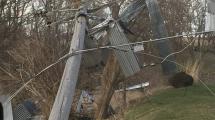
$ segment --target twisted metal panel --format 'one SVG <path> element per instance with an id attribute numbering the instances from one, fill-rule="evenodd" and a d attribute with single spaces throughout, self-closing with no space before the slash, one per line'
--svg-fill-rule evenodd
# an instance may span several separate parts
<path id="1" fill-rule="evenodd" d="M 121 67 L 124 74 L 127 77 L 132 75 L 139 71 L 140 71 L 140 67 L 137 59 L 133 51 L 131 46 L 119 46 L 121 47 L 116 47 L 117 50 L 114 51 Z M 118 45 L 125 44 L 129 43 L 129 42 L 119 25 L 116 23 L 110 30 L 110 34 L 109 38 L 111 43 L 111 45 Z M 127 51 L 124 51 L 125 50 Z"/>

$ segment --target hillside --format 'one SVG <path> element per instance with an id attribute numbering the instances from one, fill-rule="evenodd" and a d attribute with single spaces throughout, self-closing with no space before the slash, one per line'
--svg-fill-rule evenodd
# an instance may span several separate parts
<path id="1" fill-rule="evenodd" d="M 143 100 L 142 103 L 140 103 L 130 108 L 126 114 L 126 120 L 214 120 L 215 118 L 215 97 L 210 94 L 203 86 L 197 85 L 195 86 L 190 87 L 186 89 L 186 92 L 184 88 L 176 89 L 169 89 L 161 91 L 152 96 L 148 99 Z M 211 89 L 215 90 L 215 86 L 210 86 Z"/>

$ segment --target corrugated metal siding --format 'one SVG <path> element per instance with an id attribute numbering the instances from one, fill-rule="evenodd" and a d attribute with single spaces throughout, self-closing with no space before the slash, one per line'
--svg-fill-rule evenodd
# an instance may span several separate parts
<path id="1" fill-rule="evenodd" d="M 120 49 L 119 50 L 115 50 L 115 53 L 121 67 L 125 76 L 127 77 L 132 75 L 139 71 L 140 71 L 140 67 L 138 63 L 138 61 L 131 47 L 132 46 L 121 46 L 116 48 Z M 116 23 L 114 27 L 110 29 L 110 39 L 111 45 L 119 45 L 129 43 L 129 42 L 125 35 L 118 24 L 117 25 Z M 123 50 L 129 50 L 125 52 L 126 51 L 120 51 Z"/>
<path id="2" fill-rule="evenodd" d="M 207 13 L 206 17 L 205 30 L 207 31 L 211 31 L 215 30 L 215 15 L 208 13 Z"/>

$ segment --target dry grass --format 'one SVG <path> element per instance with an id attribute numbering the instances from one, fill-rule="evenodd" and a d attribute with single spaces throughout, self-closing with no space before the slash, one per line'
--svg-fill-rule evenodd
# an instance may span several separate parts
<path id="1" fill-rule="evenodd" d="M 12 58 L 11 66 L 12 66 L 9 72 L 11 75 L 15 76 L 13 81 L 1 83 L 1 86 L 7 85 L 9 86 L 4 88 L 4 93 L 8 94 L 8 93 L 12 94 L 13 93 L 20 87 L 25 83 L 27 82 L 28 78 L 36 74 L 44 68 L 65 54 L 66 50 L 67 49 L 64 48 L 68 48 L 68 45 L 64 44 L 59 44 L 59 42 L 49 41 L 34 39 L 29 40 L 25 39 L 26 40 L 20 40 L 14 48 L 10 50 L 8 50 L 8 55 L 9 53 L 11 60 Z M 27 99 L 30 99 L 37 103 L 41 110 L 42 115 L 47 119 L 48 116 L 54 100 L 62 74 L 64 67 L 64 62 L 60 63 L 40 76 L 34 79 L 33 82 L 26 86 L 24 90 L 16 96 L 13 100 L 13 104 L 17 104 Z"/>
<path id="2" fill-rule="evenodd" d="M 200 70 L 202 66 L 202 59 L 200 55 L 199 57 L 197 57 L 194 61 L 188 60 L 186 64 L 185 65 L 186 68 L 183 68 L 186 70 L 183 70 L 194 78 L 194 82 L 197 83 L 199 78 L 200 72 Z"/>
<path id="3" fill-rule="evenodd" d="M 60 40 L 62 41 L 51 39 L 43 39 L 37 40 L 39 39 L 30 38 L 30 40 L 25 39 L 18 41 L 16 46 L 12 49 L 7 51 L 7 52 L 11 59 L 10 64 L 12 65 L 3 67 L 4 73 L 3 73 L 7 82 L 0 81 L 0 85 L 5 87 L 3 90 L 4 94 L 12 94 L 25 83 L 26 83 L 28 79 L 39 72 L 46 67 L 54 62 L 68 52 L 69 44 L 71 42 Z M 52 68 L 48 70 L 36 78 L 28 85 L 14 98 L 12 102 L 14 106 L 24 101 L 29 99 L 33 101 L 38 105 L 41 110 L 41 113 L 44 117 L 44 119 L 48 119 L 49 114 L 55 99 L 55 98 L 59 85 L 65 65 L 65 61 L 58 64 Z M 80 91 L 79 89 L 83 90 L 86 86 L 92 88 L 90 89 L 95 89 L 96 84 L 94 84 L 96 80 L 100 79 L 101 69 L 97 70 L 92 68 L 88 69 L 82 65 L 81 67 L 79 80 L 73 105 L 74 109 L 80 95 Z M 2 70 L 0 72 L 1 77 L 2 77 L 1 72 Z M 13 78 L 13 81 L 9 80 Z M 73 119 L 72 115 L 70 119 Z"/>

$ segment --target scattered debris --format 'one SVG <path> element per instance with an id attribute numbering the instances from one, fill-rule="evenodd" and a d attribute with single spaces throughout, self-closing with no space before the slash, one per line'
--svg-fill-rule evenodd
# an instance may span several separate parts
<path id="1" fill-rule="evenodd" d="M 140 84 L 136 85 L 126 88 L 127 91 L 134 90 L 136 89 L 148 87 L 150 85 L 149 82 L 147 82 Z M 119 89 L 119 90 L 114 91 L 116 92 L 121 92 L 125 90 L 123 89 Z"/>
<path id="2" fill-rule="evenodd" d="M 133 48 L 134 52 L 137 52 L 144 51 L 144 45 L 142 44 L 138 44 L 140 45 L 135 45 Z"/>
<path id="3" fill-rule="evenodd" d="M 34 118 L 34 120 L 36 120 L 36 118 L 34 117 L 38 112 L 39 111 L 35 104 L 31 101 L 27 100 L 29 101 L 26 101 L 22 103 L 17 105 L 14 110 L 13 113 L 14 120 L 28 120 Z"/>

